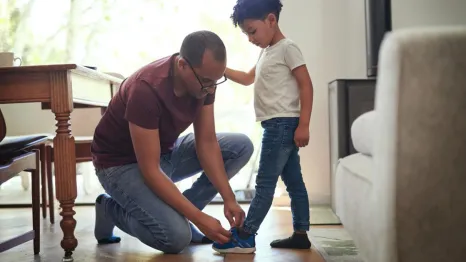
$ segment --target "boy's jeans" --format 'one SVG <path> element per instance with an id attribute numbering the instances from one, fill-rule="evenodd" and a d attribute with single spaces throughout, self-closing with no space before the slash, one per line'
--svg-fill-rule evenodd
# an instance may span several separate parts
<path id="1" fill-rule="evenodd" d="M 187 219 L 159 198 L 146 184 L 137 164 L 130 164 L 121 166 L 97 170 L 97 176 L 104 189 L 112 197 L 101 202 L 105 205 L 105 213 L 109 220 L 114 222 L 117 227 L 128 234 L 137 238 L 147 245 L 167 253 L 179 253 L 191 242 L 191 231 Z M 178 139 L 172 153 L 161 156 L 161 167 L 165 174 L 175 182 L 185 179 L 202 171 L 199 161 L 196 154 L 194 136 L 191 134 Z M 225 168 L 229 179 L 233 177 L 237 172 L 247 164 L 253 152 L 253 144 L 247 136 L 240 134 L 218 134 L 217 137 L 225 164 Z M 201 210 L 213 199 L 218 192 L 203 172 L 192 187 L 183 192 L 184 196 Z"/>
<path id="2" fill-rule="evenodd" d="M 256 181 L 256 194 L 250 206 L 244 225 L 245 231 L 255 235 L 271 206 L 278 178 L 280 175 L 285 184 L 291 200 L 291 207 L 293 218 L 293 226 L 295 231 L 308 231 L 310 224 L 309 203 L 307 191 L 302 177 L 298 149 L 294 142 L 294 134 L 299 122 L 299 118 L 275 118 L 261 122 L 261 124 L 264 129 L 259 169 Z"/>

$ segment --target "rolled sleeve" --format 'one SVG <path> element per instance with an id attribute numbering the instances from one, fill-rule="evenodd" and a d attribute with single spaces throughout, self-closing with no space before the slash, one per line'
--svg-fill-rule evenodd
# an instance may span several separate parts
<path id="1" fill-rule="evenodd" d="M 290 69 L 291 70 L 292 70 L 300 66 L 305 64 L 305 60 L 304 59 L 301 51 L 299 47 L 294 43 L 292 43 L 287 46 L 285 54 L 285 62 Z"/>

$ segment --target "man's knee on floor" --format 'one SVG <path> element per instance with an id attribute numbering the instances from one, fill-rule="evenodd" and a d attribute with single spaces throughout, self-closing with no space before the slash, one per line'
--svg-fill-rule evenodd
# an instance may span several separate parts
<path id="1" fill-rule="evenodd" d="M 165 253 L 175 254 L 179 253 L 185 249 L 189 245 L 191 241 L 191 230 L 187 220 L 183 218 L 174 215 L 172 220 L 168 224 L 165 222 L 161 223 L 165 225 L 162 230 L 158 224 L 153 230 L 150 226 L 144 231 L 139 234 L 138 238 L 145 244 L 157 250 L 161 251 Z"/>
<path id="2" fill-rule="evenodd" d="M 164 244 L 161 250 L 165 253 L 172 254 L 177 254 L 181 252 L 189 245 L 191 241 L 192 235 L 190 228 L 186 221 L 186 224 L 180 225 L 175 225 L 166 232 L 167 240 Z"/>

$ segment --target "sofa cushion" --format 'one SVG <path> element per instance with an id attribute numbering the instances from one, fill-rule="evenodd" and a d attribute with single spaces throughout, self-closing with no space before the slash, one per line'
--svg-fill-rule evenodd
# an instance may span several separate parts
<path id="1" fill-rule="evenodd" d="M 335 202 L 335 212 L 340 219 L 345 229 L 349 232 L 356 244 L 360 249 L 359 255 L 363 258 L 368 258 L 368 252 L 372 252 L 375 247 L 375 243 L 374 239 L 378 238 L 374 229 L 374 210 L 372 207 L 373 183 L 375 179 L 373 158 L 369 156 L 360 153 L 356 153 L 340 159 L 333 183 L 334 191 L 332 192 Z M 377 261 L 365 259 L 364 261 Z"/>
<path id="2" fill-rule="evenodd" d="M 359 116 L 353 123 L 351 127 L 351 136 L 354 147 L 358 152 L 369 156 L 373 156 L 373 141 L 374 137 L 375 117 L 376 114 L 375 111 L 369 111 Z"/>
<path id="3" fill-rule="evenodd" d="M 360 178 L 364 180 L 370 184 L 372 184 L 372 177 L 374 172 L 373 163 L 373 158 L 367 155 L 360 153 L 356 153 L 343 158 L 339 160 L 339 165 L 341 166 L 355 176 Z"/>

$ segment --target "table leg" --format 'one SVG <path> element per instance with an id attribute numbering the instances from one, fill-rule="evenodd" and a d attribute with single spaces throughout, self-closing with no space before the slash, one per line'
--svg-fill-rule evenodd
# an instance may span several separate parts
<path id="1" fill-rule="evenodd" d="M 73 261 L 72 254 L 78 244 L 78 242 L 74 235 L 74 231 L 76 226 L 76 221 L 74 218 L 75 212 L 73 209 L 77 195 L 76 169 L 75 158 L 75 143 L 74 138 L 71 134 L 69 120 L 70 122 L 70 113 L 55 113 L 57 125 L 56 135 L 53 142 L 54 144 L 54 159 L 56 182 L 56 196 L 62 210 L 60 213 L 62 219 L 60 223 L 64 236 L 61 242 L 61 246 L 65 252 L 64 261 Z"/>
<path id="2" fill-rule="evenodd" d="M 75 144 L 74 138 L 71 133 L 70 115 L 73 110 L 72 86 L 70 73 L 57 71 L 55 72 L 50 72 L 51 110 L 55 115 L 57 130 L 53 141 L 54 145 L 54 151 L 55 183 L 56 197 L 60 204 L 61 210 L 60 214 L 62 217 L 60 224 L 63 234 L 61 245 L 65 252 L 63 261 L 73 261 L 72 254 L 78 244 L 74 234 L 76 223 L 74 218 L 75 212 L 73 209 L 77 195 L 76 169 Z"/>

